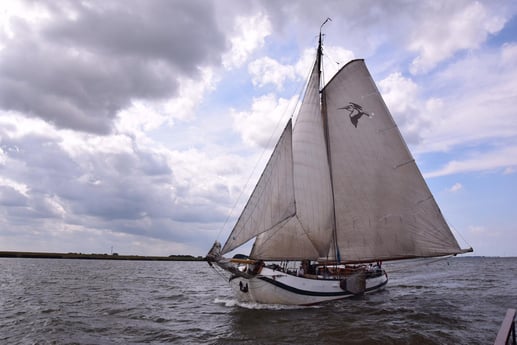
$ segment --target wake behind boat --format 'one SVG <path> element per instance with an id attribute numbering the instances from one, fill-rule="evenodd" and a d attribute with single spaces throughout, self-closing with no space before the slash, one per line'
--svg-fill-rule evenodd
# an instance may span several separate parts
<path id="1" fill-rule="evenodd" d="M 473 251 L 460 248 L 432 195 L 362 59 L 350 61 L 320 90 L 322 51 L 321 32 L 314 64 L 295 125 L 289 120 L 255 188 L 231 233 L 223 246 L 216 242 L 206 257 L 210 265 L 227 273 L 230 284 L 240 300 L 259 303 L 297 305 L 309 305 L 380 290 L 386 286 L 389 278 L 381 266 L 382 261 L 453 255 Z M 254 238 L 255 241 L 249 257 L 223 258 L 227 254 Z"/>

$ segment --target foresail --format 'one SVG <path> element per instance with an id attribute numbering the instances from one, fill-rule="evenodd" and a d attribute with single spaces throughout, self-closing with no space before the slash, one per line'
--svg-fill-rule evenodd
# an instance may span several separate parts
<path id="1" fill-rule="evenodd" d="M 306 234 L 305 230 L 297 216 L 293 216 L 281 224 L 269 231 L 263 233 L 258 236 L 255 242 L 250 256 L 255 259 L 270 260 L 295 260 L 310 259 L 314 260 L 321 256 L 321 252 L 316 248 L 319 247 L 311 241 L 310 234 Z M 329 248 L 328 245 L 324 248 Z"/>
<path id="2" fill-rule="evenodd" d="M 354 60 L 342 68 L 323 90 L 328 117 L 329 140 L 336 218 L 337 240 L 342 259 L 346 261 L 367 261 L 414 257 L 437 256 L 457 253 L 461 251 L 421 174 L 365 65 L 363 60 Z"/>
<path id="3" fill-rule="evenodd" d="M 316 258 L 328 253 L 332 237 L 333 215 L 333 205 L 329 166 L 320 105 L 319 68 L 318 58 L 314 65 L 293 131 L 293 150 L 294 188 L 296 204 L 296 215 L 287 222 L 258 236 L 251 254 L 252 258 L 271 259 L 301 259 Z"/>
<path id="4" fill-rule="evenodd" d="M 222 249 L 222 254 L 229 252 L 261 233 L 271 229 L 284 221 L 295 213 L 292 152 L 292 124 L 290 120 L 284 130 L 249 200 L 237 222 L 233 230 Z"/>

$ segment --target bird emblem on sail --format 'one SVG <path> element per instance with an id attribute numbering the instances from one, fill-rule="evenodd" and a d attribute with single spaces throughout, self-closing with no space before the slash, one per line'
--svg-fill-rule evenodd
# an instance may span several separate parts
<path id="1" fill-rule="evenodd" d="M 374 114 L 370 114 L 364 111 L 361 105 L 351 102 L 349 102 L 349 104 L 343 107 L 337 109 L 344 109 L 349 111 L 350 120 L 356 129 L 360 118 L 364 115 L 370 117 Z"/>

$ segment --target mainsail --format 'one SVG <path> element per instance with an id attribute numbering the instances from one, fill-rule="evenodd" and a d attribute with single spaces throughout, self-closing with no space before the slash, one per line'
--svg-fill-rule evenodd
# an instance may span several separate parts
<path id="1" fill-rule="evenodd" d="M 453 236 L 382 98 L 363 60 L 353 60 L 342 68 L 323 90 L 328 119 L 330 156 L 335 199 L 337 243 L 344 261 L 368 261 L 415 257 L 436 256 L 459 253 L 461 249 Z"/>
<path id="2" fill-rule="evenodd" d="M 345 262 L 361 262 L 454 254 L 462 252 L 441 213 L 363 61 L 355 60 L 344 66 L 320 93 L 321 44 L 317 56 L 294 129 L 289 121 L 257 185 L 222 250 L 222 254 L 227 253 L 251 239 L 256 237 L 250 258 L 269 260 L 294 260 L 326 258 Z"/>

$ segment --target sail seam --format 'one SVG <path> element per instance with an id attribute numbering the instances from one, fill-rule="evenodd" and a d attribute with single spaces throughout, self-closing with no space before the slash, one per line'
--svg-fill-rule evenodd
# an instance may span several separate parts
<path id="1" fill-rule="evenodd" d="M 319 247 L 313 240 L 309 234 L 308 230 L 307 230 L 298 216 L 298 214 L 295 215 L 295 216 L 300 226 L 307 238 L 310 242 L 314 249 L 315 247 L 316 251 L 317 252 L 319 253 Z"/>
<path id="2" fill-rule="evenodd" d="M 399 126 L 395 125 L 394 126 L 383 129 L 379 129 L 378 132 L 380 133 L 384 133 L 391 130 L 399 128 L 397 127 Z"/>
<path id="3" fill-rule="evenodd" d="M 397 169 L 408 164 L 415 162 L 415 159 L 410 159 L 412 160 L 409 160 L 400 164 L 397 165 L 392 168 Z"/>
<path id="4" fill-rule="evenodd" d="M 425 199 L 419 200 L 417 203 L 417 205 L 421 205 L 420 204 L 432 199 L 433 199 L 435 198 L 431 195 L 430 195 Z"/>
<path id="5" fill-rule="evenodd" d="M 272 232 L 267 238 L 263 239 L 263 243 L 267 242 L 271 239 L 275 232 L 280 231 L 288 222 L 291 219 L 296 215 L 296 211 L 295 211 L 271 227 L 261 232 L 256 235 L 257 236 L 263 235 L 271 231 L 276 228 L 276 231 Z M 255 248 L 255 242 L 252 249 L 250 257 L 257 258 L 259 258 L 252 255 Z"/>

